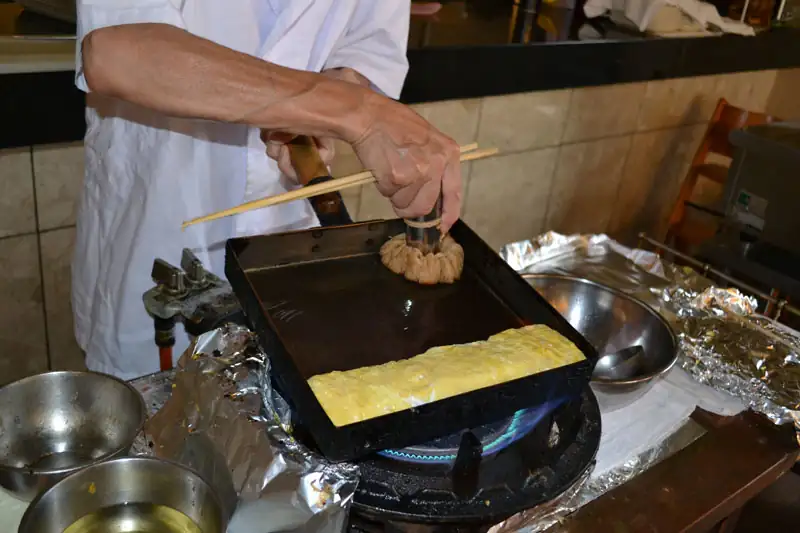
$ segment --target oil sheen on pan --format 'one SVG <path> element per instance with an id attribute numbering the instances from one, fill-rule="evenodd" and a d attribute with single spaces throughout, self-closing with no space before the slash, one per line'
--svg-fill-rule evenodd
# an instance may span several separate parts
<path id="1" fill-rule="evenodd" d="M 461 279 L 455 284 L 423 286 L 395 274 L 383 265 L 378 254 L 315 262 L 248 273 L 251 282 L 274 329 L 304 379 L 334 371 L 344 371 L 411 358 L 437 346 L 463 344 L 486 339 L 505 330 L 527 325 L 489 289 L 473 270 L 465 269 Z"/>

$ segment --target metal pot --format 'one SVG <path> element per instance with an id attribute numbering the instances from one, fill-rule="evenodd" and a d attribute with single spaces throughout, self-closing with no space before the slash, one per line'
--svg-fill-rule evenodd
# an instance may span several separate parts
<path id="1" fill-rule="evenodd" d="M 140 394 L 128 384 L 111 376 L 90 372 L 63 372 L 45 373 L 25 378 L 0 388 L 0 485 L 20 499 L 28 501 L 69 474 L 101 461 L 127 455 L 146 418 L 146 408 Z"/>
<path id="2" fill-rule="evenodd" d="M 639 300 L 613 288 L 584 279 L 569 276 L 550 274 L 529 274 L 524 276 L 531 285 L 580 333 L 595 347 L 601 357 L 635 347 L 642 347 L 633 364 L 623 375 L 599 364 L 595 370 L 591 385 L 604 412 L 609 412 L 628 405 L 643 395 L 657 379 L 667 373 L 677 360 L 677 341 L 668 323 L 654 310 Z"/>
<path id="3" fill-rule="evenodd" d="M 61 533 L 74 524 L 77 531 L 121 532 L 126 531 L 163 531 L 211 533 L 224 533 L 228 519 L 215 492 L 198 474 L 178 464 L 150 457 L 126 457 L 95 464 L 63 479 L 34 500 L 23 516 L 17 533 Z"/>

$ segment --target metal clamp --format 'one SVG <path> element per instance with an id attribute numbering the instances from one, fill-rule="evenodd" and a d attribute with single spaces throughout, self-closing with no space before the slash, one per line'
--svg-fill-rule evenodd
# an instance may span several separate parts
<path id="1" fill-rule="evenodd" d="M 162 371 L 167 364 L 171 365 L 171 347 L 175 344 L 174 329 L 176 322 L 182 322 L 189 336 L 197 336 L 228 321 L 241 322 L 243 317 L 239 303 L 227 282 L 205 269 L 200 260 L 189 249 L 184 249 L 181 260 L 181 268 L 176 267 L 161 259 L 155 259 L 151 276 L 156 285 L 143 295 L 144 308 L 154 320 L 155 334 L 155 343 L 160 348 Z"/>

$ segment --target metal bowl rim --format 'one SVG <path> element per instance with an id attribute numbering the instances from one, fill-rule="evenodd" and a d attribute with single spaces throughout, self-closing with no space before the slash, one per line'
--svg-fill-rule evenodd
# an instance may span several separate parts
<path id="1" fill-rule="evenodd" d="M 131 440 L 131 445 L 143 428 L 147 418 L 147 407 L 139 391 L 129 383 L 112 375 L 91 371 L 52 371 L 25 377 L 0 387 L 0 391 L 12 386 L 29 382 L 49 375 L 70 375 L 75 376 L 92 375 L 111 380 L 123 385 L 137 398 L 140 406 L 140 416 Z M 114 460 L 116 456 L 125 451 L 123 447 L 111 451 L 91 461 L 70 467 L 46 469 L 10 466 L 0 462 L 0 471 L 15 472 L 36 476 L 47 476 L 68 474 L 110 460 Z"/>
<path id="2" fill-rule="evenodd" d="M 653 308 L 641 300 L 618 289 L 588 279 L 575 276 L 560 274 L 529 273 L 521 275 L 525 279 L 531 279 L 536 278 L 543 279 L 547 278 L 563 280 L 590 285 L 632 302 L 651 314 L 664 325 L 672 341 L 672 350 L 673 354 L 669 361 L 661 368 L 635 378 L 625 379 L 591 378 L 591 382 L 601 385 L 633 385 L 647 382 L 665 374 L 675 365 L 678 357 L 678 340 L 670 324 Z"/>
<path id="3" fill-rule="evenodd" d="M 156 457 L 146 456 L 126 456 L 96 462 L 79 469 L 81 471 L 91 468 L 98 468 L 107 464 L 113 464 L 125 462 L 141 463 L 142 462 L 149 462 L 169 465 L 185 471 L 191 474 L 205 486 L 208 492 L 214 500 L 220 511 L 220 515 L 223 519 L 225 523 L 223 525 L 227 526 L 227 521 L 231 518 L 226 513 L 225 507 L 223 506 L 221 498 L 212 485 L 200 474 L 195 470 L 183 464 L 170 460 Z M 27 526 L 27 523 L 30 519 L 30 515 L 45 497 L 53 491 L 57 490 L 59 486 L 67 482 L 70 477 L 65 477 L 46 490 L 38 494 L 28 505 L 20 521 L 18 531 L 24 531 L 23 526 Z"/>

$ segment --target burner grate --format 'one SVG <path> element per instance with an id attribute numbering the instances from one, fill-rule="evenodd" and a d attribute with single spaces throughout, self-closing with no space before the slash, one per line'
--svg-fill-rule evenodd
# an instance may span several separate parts
<path id="1" fill-rule="evenodd" d="M 352 518 L 354 522 L 400 525 L 406 527 L 430 526 L 430 531 L 472 531 L 476 527 L 498 522 L 516 513 L 553 499 L 575 482 L 591 464 L 599 445 L 600 433 L 600 415 L 596 399 L 587 385 L 579 398 L 568 400 L 556 407 L 523 410 L 503 422 L 464 432 L 420 446 L 376 454 L 360 461 L 361 479 L 354 498 Z"/>

